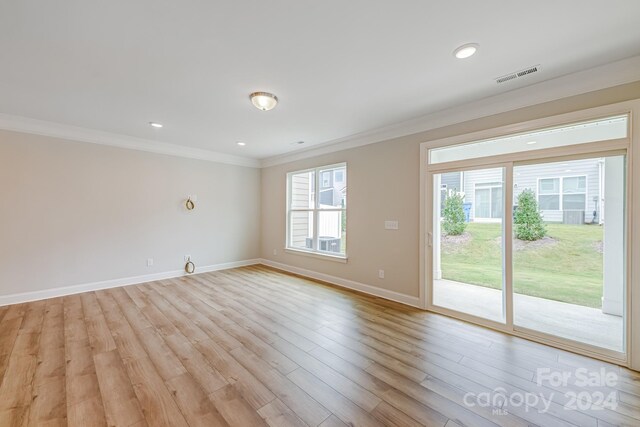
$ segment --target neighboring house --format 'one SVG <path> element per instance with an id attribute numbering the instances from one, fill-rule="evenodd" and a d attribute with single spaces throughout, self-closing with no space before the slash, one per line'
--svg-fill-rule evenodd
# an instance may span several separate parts
<path id="1" fill-rule="evenodd" d="M 536 195 L 538 206 L 546 222 L 551 222 L 577 224 L 594 222 L 601 223 L 603 219 L 601 214 L 604 201 L 602 180 L 604 176 L 604 161 L 600 159 L 587 159 L 585 160 L 573 160 L 566 163 L 555 163 L 519 166 L 514 168 L 514 206 L 517 205 L 517 196 L 526 189 L 532 189 Z M 464 201 L 470 209 L 469 213 L 470 221 L 499 221 L 502 216 L 503 194 L 502 188 L 503 180 L 501 168 L 441 174 L 441 201 L 446 197 L 447 192 L 451 190 L 464 193 Z"/>
<path id="2" fill-rule="evenodd" d="M 341 169 L 333 170 L 322 171 L 320 175 L 319 196 L 319 202 L 321 206 L 335 207 L 336 206 L 342 206 L 345 199 L 346 192 L 345 172 L 342 168 Z"/>

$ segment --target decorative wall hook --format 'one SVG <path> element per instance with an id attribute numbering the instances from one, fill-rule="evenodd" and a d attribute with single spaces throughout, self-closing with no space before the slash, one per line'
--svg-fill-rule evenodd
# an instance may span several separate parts
<path id="1" fill-rule="evenodd" d="M 191 196 L 189 196 L 185 204 L 186 208 L 190 211 L 194 209 L 195 208 L 195 204 L 193 200 L 192 201 Z"/>
<path id="2" fill-rule="evenodd" d="M 185 271 L 187 274 L 191 274 L 194 273 L 195 269 L 195 265 L 191 260 L 189 257 L 185 265 Z"/>

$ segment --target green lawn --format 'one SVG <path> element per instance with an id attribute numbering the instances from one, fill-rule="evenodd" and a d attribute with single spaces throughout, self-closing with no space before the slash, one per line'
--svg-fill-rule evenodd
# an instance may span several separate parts
<path id="1" fill-rule="evenodd" d="M 602 254 L 597 251 L 597 244 L 603 237 L 602 227 L 594 225 L 579 225 L 547 224 L 548 236 L 556 240 L 550 244 L 536 247 L 528 247 L 514 252 L 514 292 L 522 294 L 598 308 L 601 307 L 602 287 Z M 451 280 L 494 288 L 502 288 L 502 253 L 499 241 L 501 230 L 501 224 L 469 223 L 466 231 L 471 237 L 464 242 L 455 244 L 443 242 L 442 249 L 442 261 L 443 278 Z"/>

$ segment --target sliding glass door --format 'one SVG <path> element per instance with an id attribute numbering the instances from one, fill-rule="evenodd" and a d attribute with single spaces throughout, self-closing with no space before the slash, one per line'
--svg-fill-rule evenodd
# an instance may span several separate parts
<path id="1" fill-rule="evenodd" d="M 513 284 L 514 322 L 516 326 L 620 352 L 624 352 L 625 274 L 626 245 L 625 240 L 625 207 L 626 203 L 625 156 L 620 155 L 556 162 L 519 165 L 514 167 Z"/>
<path id="2" fill-rule="evenodd" d="M 504 300 L 504 264 L 503 249 L 504 233 L 503 220 L 505 207 L 503 202 L 504 168 L 489 168 L 476 170 L 454 171 L 434 175 L 434 187 L 444 190 L 445 194 L 436 198 L 433 224 L 436 248 L 433 260 L 433 303 L 438 306 L 497 322 L 504 323 L 505 319 Z M 463 188 L 472 189 L 468 194 Z"/>
<path id="3" fill-rule="evenodd" d="M 429 150 L 426 181 L 429 190 L 427 208 L 427 308 L 436 311 L 527 337 L 616 360 L 625 360 L 627 327 L 627 182 L 628 116 L 619 116 L 523 134 Z"/>

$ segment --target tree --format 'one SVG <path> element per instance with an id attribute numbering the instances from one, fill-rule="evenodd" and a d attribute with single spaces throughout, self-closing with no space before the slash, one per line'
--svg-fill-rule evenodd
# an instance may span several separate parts
<path id="1" fill-rule="evenodd" d="M 465 215 L 463 207 L 464 194 L 453 191 L 449 191 L 444 201 L 443 208 L 443 218 L 442 227 L 447 235 L 461 235 L 465 230 L 467 225 L 465 221 Z"/>
<path id="2" fill-rule="evenodd" d="M 538 208 L 535 194 L 533 190 L 529 189 L 525 189 L 517 198 L 517 208 L 514 215 L 515 235 L 517 239 L 528 241 L 534 241 L 544 237 L 547 231 L 541 214 Z"/>

